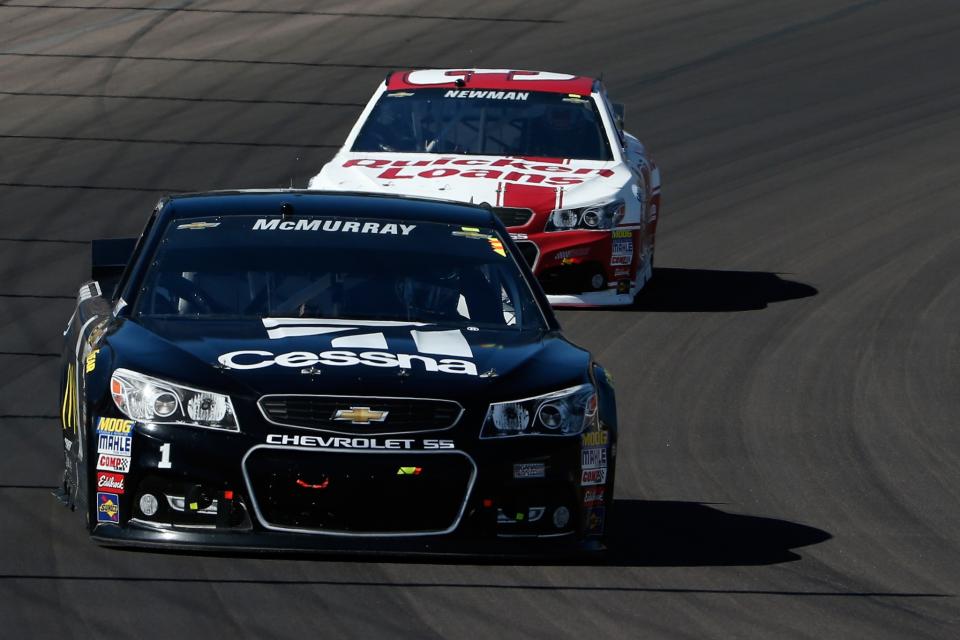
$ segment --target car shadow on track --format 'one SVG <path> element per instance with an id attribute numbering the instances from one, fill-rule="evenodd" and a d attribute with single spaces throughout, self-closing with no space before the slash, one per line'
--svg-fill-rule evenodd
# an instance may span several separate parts
<path id="1" fill-rule="evenodd" d="M 618 566 L 704 566 L 765 565 L 793 561 L 801 558 L 792 549 L 821 543 L 832 537 L 829 533 L 806 525 L 772 518 L 728 513 L 708 504 L 693 502 L 666 501 L 615 500 L 608 526 L 608 554 L 603 564 Z"/>
<path id="2" fill-rule="evenodd" d="M 530 555 L 531 547 L 519 555 L 504 548 L 501 554 L 471 551 L 466 546 L 455 553 L 426 553 L 422 550 L 404 553 L 370 551 L 362 553 L 251 551 L 212 550 L 206 551 L 175 549 L 151 550 L 150 553 L 193 556 L 213 555 L 222 557 L 312 561 L 395 562 L 411 564 L 544 566 L 557 565 L 602 566 L 701 566 L 766 565 L 794 561 L 802 558 L 791 550 L 819 543 L 832 538 L 829 533 L 809 526 L 772 518 L 727 513 L 709 504 L 696 502 L 631 500 L 617 499 L 609 510 L 607 537 L 608 550 L 604 553 L 570 554 L 547 550 L 541 555 Z M 137 549 L 119 549 L 135 553 L 144 552 Z"/>
<path id="3" fill-rule="evenodd" d="M 619 308 L 625 311 L 688 312 L 718 312 L 743 311 L 764 309 L 772 303 L 814 296 L 819 291 L 810 285 L 785 279 L 776 273 L 766 272 L 671 268 L 655 268 L 653 278 L 637 296 L 632 306 Z"/>

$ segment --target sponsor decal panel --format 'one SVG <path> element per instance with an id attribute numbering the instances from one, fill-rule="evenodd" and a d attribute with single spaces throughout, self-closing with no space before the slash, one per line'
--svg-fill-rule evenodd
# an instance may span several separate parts
<path id="1" fill-rule="evenodd" d="M 513 477 L 516 479 L 543 478 L 546 476 L 545 471 L 546 467 L 545 463 L 518 463 L 513 465 Z"/>
<path id="2" fill-rule="evenodd" d="M 97 433 L 102 434 L 107 434 L 130 435 L 132 431 L 133 421 L 126 419 L 101 417 L 97 419 L 96 428 Z"/>
<path id="3" fill-rule="evenodd" d="M 607 468 L 599 468 L 597 469 L 584 469 L 581 473 L 581 486 L 587 486 L 602 485 L 606 483 L 607 475 Z"/>
<path id="4" fill-rule="evenodd" d="M 409 439 L 366 437 L 350 437 L 320 436 L 292 434 L 268 434 L 265 442 L 270 445 L 290 446 L 294 447 L 328 449 L 334 448 L 343 449 L 386 450 L 414 450 L 455 449 L 455 444 L 453 440 L 441 439 Z"/>
<path id="5" fill-rule="evenodd" d="M 97 521 L 107 523 L 119 523 L 119 496 L 113 493 L 97 492 Z"/>
<path id="6" fill-rule="evenodd" d="M 100 433 L 97 435 L 98 441 L 98 453 L 116 454 L 129 457 L 131 455 L 132 437 L 108 433 Z"/>
<path id="7" fill-rule="evenodd" d="M 107 472 L 97 472 L 97 489 L 103 491 L 109 491 L 120 495 L 124 494 L 125 482 L 125 476 L 119 473 Z"/>
<path id="8" fill-rule="evenodd" d="M 102 453 L 98 455 L 97 470 L 111 471 L 123 474 L 129 472 L 130 468 L 131 460 L 130 456 L 126 456 Z"/>
<path id="9" fill-rule="evenodd" d="M 593 431 L 585 433 L 581 436 L 582 446 L 587 447 L 607 445 L 609 440 L 609 435 L 608 431 L 605 430 L 601 431 Z"/>
<path id="10" fill-rule="evenodd" d="M 590 487 L 584 490 L 583 497 L 583 506 L 588 507 L 602 505 L 605 497 L 605 487 L 600 486 L 598 487 Z"/>
<path id="11" fill-rule="evenodd" d="M 589 535 L 600 535 L 603 533 L 605 520 L 605 507 L 597 507 L 587 510 L 585 517 L 586 519 L 586 530 Z"/>
<path id="12" fill-rule="evenodd" d="M 621 230 L 619 231 L 613 231 L 610 266 L 626 265 L 630 265 L 633 259 L 634 247 L 632 235 L 630 231 Z"/>
<path id="13" fill-rule="evenodd" d="M 601 447 L 588 447 L 581 450 L 582 469 L 592 469 L 607 468 L 607 446 Z"/>

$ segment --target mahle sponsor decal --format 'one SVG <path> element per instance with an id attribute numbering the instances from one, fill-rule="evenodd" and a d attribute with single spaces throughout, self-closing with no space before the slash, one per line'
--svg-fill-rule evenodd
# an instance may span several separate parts
<path id="1" fill-rule="evenodd" d="M 582 469 L 595 469 L 607 467 L 607 446 L 595 447 L 583 448 L 581 453 L 582 463 L 581 465 Z"/>
<path id="2" fill-rule="evenodd" d="M 392 438 L 320 436 L 292 434 L 269 434 L 266 438 L 266 444 L 273 445 L 328 449 L 334 448 L 371 450 L 372 449 L 394 450 L 401 449 L 455 449 L 455 444 L 453 440 L 439 439 L 400 439 Z"/>
<path id="3" fill-rule="evenodd" d="M 132 448 L 132 437 L 106 433 L 99 433 L 97 437 L 98 453 L 116 454 L 130 457 Z"/>

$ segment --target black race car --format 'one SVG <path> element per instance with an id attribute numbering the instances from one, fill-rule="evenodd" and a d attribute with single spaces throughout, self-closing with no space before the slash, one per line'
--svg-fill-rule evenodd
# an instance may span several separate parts
<path id="1" fill-rule="evenodd" d="M 484 207 L 401 197 L 282 191 L 197 194 L 161 199 L 138 240 L 106 240 L 93 242 L 93 281 L 84 284 L 65 333 L 61 386 L 65 465 L 61 500 L 84 514 L 92 537 L 103 544 L 206 548 L 465 553 L 601 550 L 606 517 L 612 500 L 616 443 L 616 409 L 611 379 L 589 354 L 565 340 L 540 288 L 502 224 Z"/>

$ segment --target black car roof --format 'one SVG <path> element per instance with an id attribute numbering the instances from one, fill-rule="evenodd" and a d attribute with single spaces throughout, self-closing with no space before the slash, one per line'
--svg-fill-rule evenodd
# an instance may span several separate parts
<path id="1" fill-rule="evenodd" d="M 164 214 L 175 219 L 209 216 L 250 215 L 280 215 L 284 204 L 293 208 L 287 213 L 294 218 L 298 215 L 313 216 L 317 215 L 406 220 L 460 224 L 468 226 L 495 226 L 495 218 L 490 210 L 482 206 L 441 200 L 382 194 L 289 190 L 264 191 L 223 191 L 170 196 Z"/>

